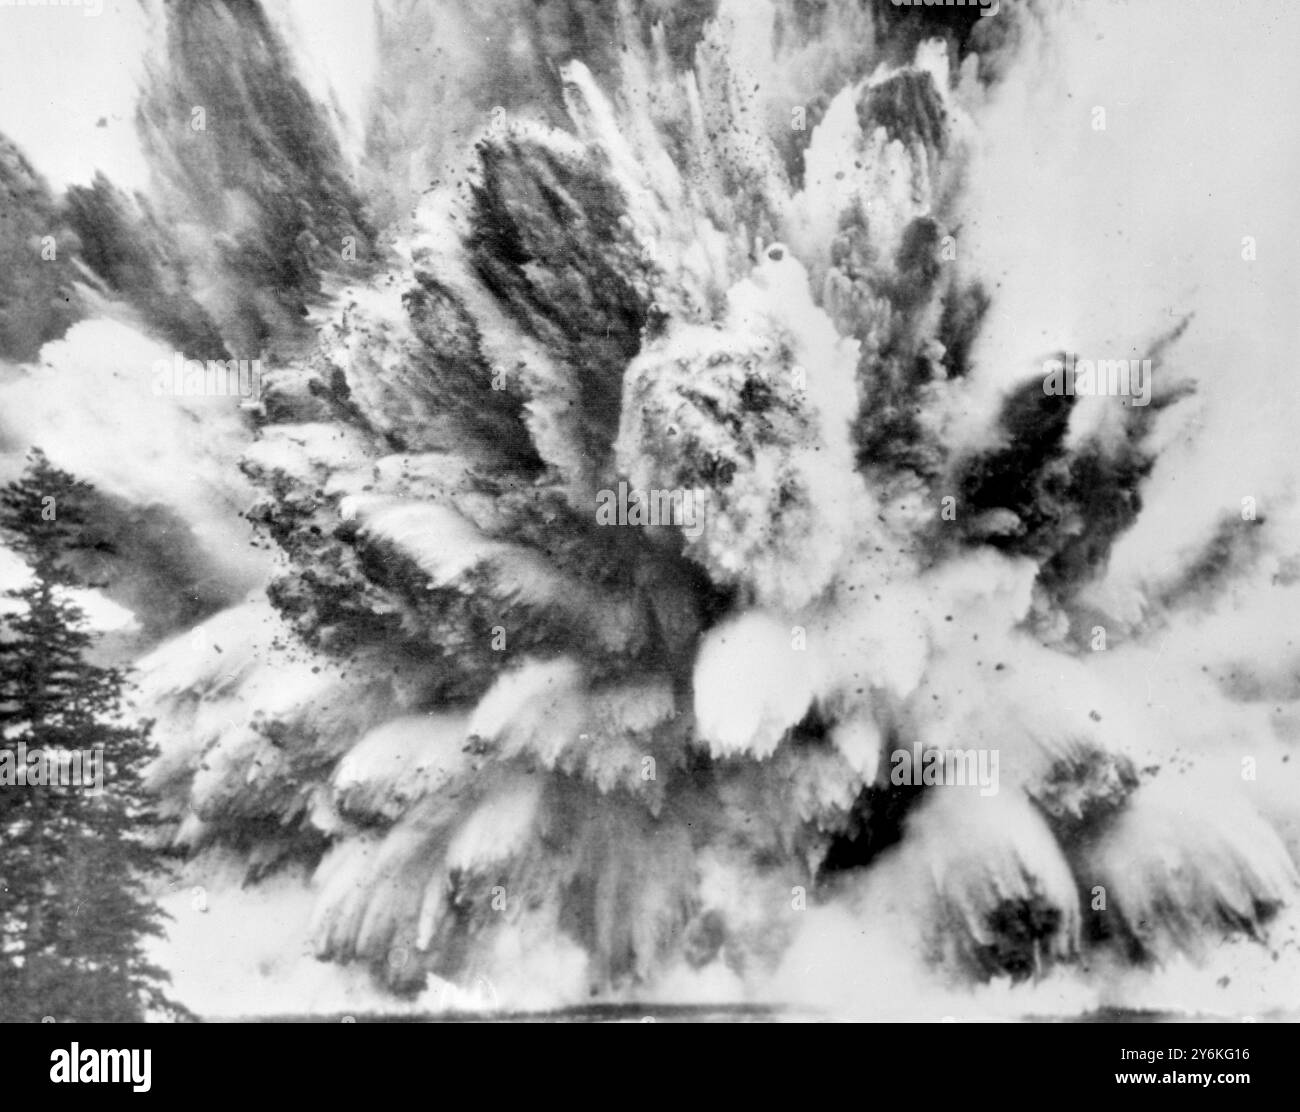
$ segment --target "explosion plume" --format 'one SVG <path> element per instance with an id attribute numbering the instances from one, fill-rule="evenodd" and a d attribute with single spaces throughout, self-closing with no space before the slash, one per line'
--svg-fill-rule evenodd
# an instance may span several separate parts
<path id="1" fill-rule="evenodd" d="M 208 893 L 200 916 L 178 895 L 172 959 L 180 986 L 215 1013 L 354 1006 L 549 1008 L 597 999 L 776 1003 L 852 1015 L 1069 1011 L 1112 1005 L 1237 1011 L 1278 1005 L 1265 989 L 1214 994 L 1225 972 L 1296 958 L 1295 652 L 1283 631 L 1297 605 L 1293 465 L 1273 431 L 1239 470 L 1188 463 L 1199 436 L 1281 427 L 1296 403 L 1262 415 L 1205 380 L 1287 348 L 1275 327 L 1236 359 L 1199 332 L 1204 290 L 1113 300 L 1130 273 L 1080 248 L 1082 277 L 1049 285 L 1050 260 L 1007 230 L 1018 207 L 1029 237 L 1048 235 L 1067 202 L 1044 196 L 1023 145 L 1041 143 L 1044 163 L 1097 171 L 1081 223 L 1124 192 L 1101 176 L 1118 156 L 1060 135 L 1059 111 L 1098 18 L 1156 34 L 1145 16 L 1003 0 L 997 12 L 839 0 L 454 5 L 385 0 L 366 16 L 323 7 L 369 45 L 344 69 L 305 4 L 196 0 L 141 9 L 136 187 L 100 175 L 58 190 L 6 139 L 0 166 L 13 257 L 0 310 L 0 441 L 11 464 L 33 443 L 98 489 L 100 526 L 124 554 L 97 567 L 106 597 L 137 616 L 114 644 L 139 661 L 140 702 L 164 751 L 152 778 L 189 886 Z M 151 393 L 155 364 L 260 360 L 257 404 Z M 1044 391 L 1044 360 L 1152 364 L 1149 399 Z M 184 972 L 214 939 L 252 933 L 259 916 L 274 925 L 227 972 L 241 992 L 212 997 Z M 47 233 L 61 245 L 57 269 L 18 246 Z M 1197 508 L 1175 464 L 1207 479 Z M 600 513 L 615 493 L 625 502 L 621 526 Z"/>

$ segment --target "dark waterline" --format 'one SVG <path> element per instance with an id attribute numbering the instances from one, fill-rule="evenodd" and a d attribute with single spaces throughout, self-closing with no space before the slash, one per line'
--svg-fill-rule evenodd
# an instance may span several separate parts
<path id="1" fill-rule="evenodd" d="M 530 1022 L 535 1023 L 690 1022 L 834 1022 L 846 1019 L 810 1010 L 766 1005 L 669 1005 L 636 1003 L 597 1005 L 538 1011 L 496 1012 L 453 1012 L 414 1014 L 370 1013 L 289 1014 L 269 1016 L 211 1019 L 206 1022 L 297 1023 L 339 1023 L 349 1014 L 358 1023 Z M 1100 1009 L 1075 1016 L 1025 1016 L 1018 1022 L 1071 1023 L 1207 1023 L 1240 1021 L 1240 1017 L 1209 1014 L 1193 1014 L 1150 1010 Z M 1300 1022 L 1300 1013 L 1270 1012 L 1253 1017 L 1258 1022 Z"/>

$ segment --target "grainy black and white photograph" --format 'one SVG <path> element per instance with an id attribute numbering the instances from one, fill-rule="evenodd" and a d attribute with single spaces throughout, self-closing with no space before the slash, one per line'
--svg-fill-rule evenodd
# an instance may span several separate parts
<path id="1" fill-rule="evenodd" d="M 903 1023 L 1289 1021 L 1300 1015 L 1300 399 L 1292 366 L 1300 341 L 1300 6 L 1281 0 L 479 0 L 0 0 L 0 1020 L 23 1024 L 440 1021 Z M 63 1042 L 50 1081 L 104 1081 L 121 1063 Z M 1250 1081 L 1241 1060 L 1215 1064 L 1206 1086 Z"/>

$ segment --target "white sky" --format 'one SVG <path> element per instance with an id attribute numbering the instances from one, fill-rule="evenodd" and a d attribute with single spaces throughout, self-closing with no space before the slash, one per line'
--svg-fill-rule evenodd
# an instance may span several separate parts
<path id="1" fill-rule="evenodd" d="M 146 52 L 159 26 L 156 0 L 96 0 L 102 11 L 92 15 L 93 7 L 0 7 L 0 131 L 15 141 L 55 188 L 89 182 L 98 168 L 128 191 L 144 187 L 148 179 L 136 133 L 134 117 Z M 292 44 L 300 78 L 317 98 L 344 115 L 345 148 L 359 153 L 366 95 L 376 64 L 374 7 L 363 0 L 271 0 L 265 7 L 284 39 Z"/>
<path id="2" fill-rule="evenodd" d="M 67 184 L 88 183 L 98 167 L 124 188 L 135 189 L 145 184 L 144 164 L 135 138 L 134 113 L 144 47 L 147 41 L 147 18 L 136 0 L 103 0 L 101 14 L 91 16 L 89 7 L 0 7 L 0 131 L 16 142 L 56 189 Z"/>

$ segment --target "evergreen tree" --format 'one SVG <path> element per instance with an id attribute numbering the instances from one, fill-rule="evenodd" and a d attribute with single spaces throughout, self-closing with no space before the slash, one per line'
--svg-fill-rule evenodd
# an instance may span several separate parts
<path id="1" fill-rule="evenodd" d="M 10 601 L 0 613 L 0 1020 L 140 1021 L 148 1014 L 185 1014 L 162 991 L 167 975 L 146 959 L 144 941 L 162 933 L 163 912 L 147 895 L 149 880 L 164 871 L 164 863 L 147 838 L 156 821 L 143 788 L 143 770 L 156 751 L 149 739 L 150 723 L 132 724 L 123 720 L 125 674 L 87 659 L 94 640 L 68 590 L 84 586 L 71 563 L 76 551 L 97 546 L 86 536 L 82 507 L 90 488 L 52 465 L 35 450 L 22 477 L 0 490 L 0 535 L 31 569 L 28 583 L 4 592 Z M 36 751 L 65 763 L 75 753 L 100 753 L 101 790 L 54 780 L 48 762 L 32 759 Z M 27 783 L 16 783 L 14 773 L 25 756 Z M 95 766 L 84 761 L 83 782 Z"/>

